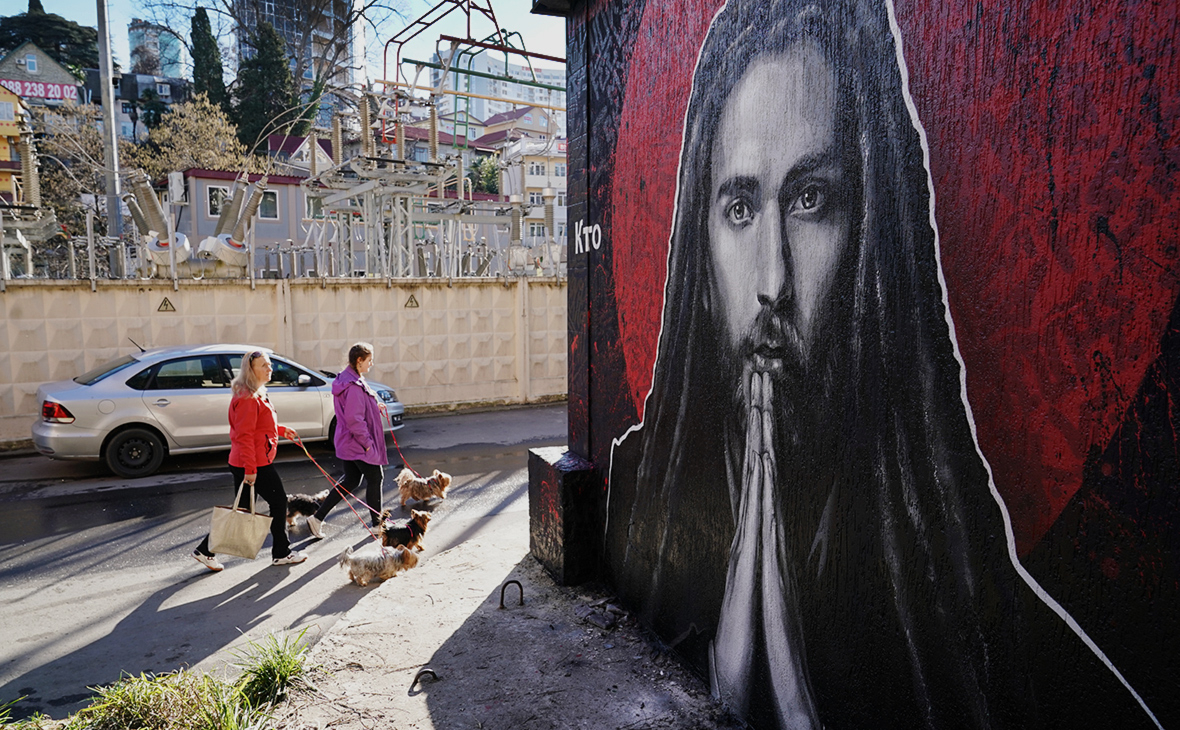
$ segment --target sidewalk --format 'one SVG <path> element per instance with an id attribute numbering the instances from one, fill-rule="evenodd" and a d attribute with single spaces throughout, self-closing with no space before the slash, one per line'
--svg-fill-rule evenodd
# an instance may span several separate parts
<path id="1" fill-rule="evenodd" d="M 388 581 L 357 590 L 368 593 L 312 648 L 309 660 L 315 691 L 295 693 L 279 711 L 277 727 L 290 730 L 455 729 L 626 728 L 696 728 L 718 730 L 744 727 L 710 699 L 707 686 L 598 589 L 557 587 L 528 552 L 528 513 L 519 511 L 492 516 L 473 526 L 457 546 L 422 560 L 418 567 Z M 516 585 L 509 585 L 500 610 L 501 584 L 517 579 L 523 587 L 524 606 L 520 605 Z M 427 666 L 439 677 L 414 679 Z"/>

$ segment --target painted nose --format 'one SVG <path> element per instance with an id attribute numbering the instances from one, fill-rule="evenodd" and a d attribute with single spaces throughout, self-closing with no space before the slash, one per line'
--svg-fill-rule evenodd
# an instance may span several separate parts
<path id="1" fill-rule="evenodd" d="M 769 239 L 765 248 L 768 260 L 757 263 L 761 268 L 757 296 L 759 303 L 764 307 L 782 308 L 791 301 L 793 294 L 793 273 L 790 247 L 786 237 L 783 233 L 784 228 L 778 215 L 766 215 L 764 220 L 771 223 L 773 229 L 766 232 Z"/>

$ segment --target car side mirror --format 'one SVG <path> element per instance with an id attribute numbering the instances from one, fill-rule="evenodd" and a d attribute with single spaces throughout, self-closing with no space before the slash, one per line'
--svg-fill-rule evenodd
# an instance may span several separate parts
<path id="1" fill-rule="evenodd" d="M 311 381 L 311 377 L 306 374 L 300 374 L 297 379 L 297 386 L 306 386 L 310 385 Z"/>

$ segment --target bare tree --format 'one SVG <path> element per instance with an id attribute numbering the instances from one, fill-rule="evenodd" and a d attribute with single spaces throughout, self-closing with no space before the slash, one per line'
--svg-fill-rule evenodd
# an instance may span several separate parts
<path id="1" fill-rule="evenodd" d="M 232 32 L 237 40 L 237 48 L 227 49 L 226 59 L 237 59 L 242 52 L 250 53 L 249 39 L 258 20 L 266 20 L 276 27 L 287 42 L 288 55 L 293 61 L 293 75 L 306 101 L 317 102 L 326 94 L 332 94 L 355 105 L 360 89 L 351 87 L 351 71 L 364 68 L 365 57 L 353 58 L 352 47 L 357 34 L 364 32 L 368 38 L 378 39 L 378 32 L 389 35 L 405 20 L 406 0 L 277 0 L 265 4 L 260 0 L 150 0 L 148 11 L 155 22 L 172 27 L 187 27 L 188 19 L 199 6 L 205 8 L 219 37 L 226 38 Z M 390 20 L 400 21 L 388 26 Z"/>

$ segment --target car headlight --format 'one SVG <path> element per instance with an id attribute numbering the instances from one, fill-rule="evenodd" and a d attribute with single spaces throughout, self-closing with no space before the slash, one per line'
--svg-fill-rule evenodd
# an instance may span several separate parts
<path id="1" fill-rule="evenodd" d="M 387 403 L 391 403 L 396 400 L 396 396 L 393 390 L 383 390 L 385 389 L 378 391 L 378 394 L 383 401 Z"/>

